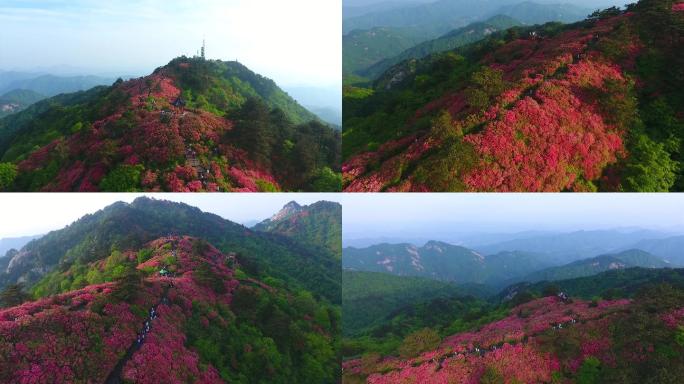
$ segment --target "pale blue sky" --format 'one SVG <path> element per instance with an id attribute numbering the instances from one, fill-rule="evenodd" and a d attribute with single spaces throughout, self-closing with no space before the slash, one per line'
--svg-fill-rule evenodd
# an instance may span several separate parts
<path id="1" fill-rule="evenodd" d="M 145 74 L 182 54 L 191 55 L 198 50 L 205 36 L 207 43 L 207 56 L 213 59 L 238 60 L 255 71 L 283 85 L 336 85 L 341 83 L 341 0 L 123 0 L 111 1 L 89 0 L 0 0 L 0 69 L 28 69 L 70 66 L 100 73 Z"/>
<path id="2" fill-rule="evenodd" d="M 62 228 L 88 213 L 93 213 L 117 201 L 131 202 L 136 198 L 144 195 L 155 198 L 181 202 L 197 207 L 206 212 L 210 212 L 232 221 L 242 223 L 254 220 L 260 221 L 269 217 L 281 209 L 284 205 L 293 200 L 302 205 L 308 205 L 321 200 L 340 201 L 342 195 L 331 193 L 277 193 L 213 194 L 195 193 L 191 194 L 177 193 L 41 193 L 34 194 L 26 193 L 18 194 L 4 193 L 0 198 L 0 238 L 39 234 Z"/>
<path id="3" fill-rule="evenodd" d="M 343 236 L 348 239 L 410 236 L 421 237 L 438 236 L 448 232 L 457 233 L 487 232 L 512 233 L 532 230 L 551 231 L 566 231 L 637 227 L 647 229 L 684 232 L 684 194 L 473 194 L 444 193 L 440 194 L 343 194 Z"/>

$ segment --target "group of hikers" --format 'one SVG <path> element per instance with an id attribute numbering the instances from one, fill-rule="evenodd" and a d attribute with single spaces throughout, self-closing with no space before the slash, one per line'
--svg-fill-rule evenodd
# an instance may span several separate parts
<path id="1" fill-rule="evenodd" d="M 147 335 L 151 329 L 151 324 L 152 320 L 158 318 L 158 314 L 156 310 L 156 306 L 152 306 L 149 312 L 149 316 L 143 324 L 142 330 L 138 333 L 137 338 L 137 344 L 140 345 L 143 343 Z"/>
<path id="2" fill-rule="evenodd" d="M 501 347 L 502 342 L 500 345 L 493 345 L 488 348 L 484 348 L 474 347 L 464 352 L 453 352 L 431 359 L 431 362 L 437 364 L 436 370 L 440 370 L 442 368 L 442 364 L 447 358 L 454 357 L 458 356 L 459 354 L 466 355 L 476 355 L 482 357 L 487 353 L 495 351 Z M 560 330 L 568 327 L 577 323 L 577 319 L 571 318 L 569 322 L 553 324 L 552 329 L 556 330 Z M 565 292 L 560 292 L 556 295 L 562 302 L 566 303 L 570 301 L 570 299 Z"/>

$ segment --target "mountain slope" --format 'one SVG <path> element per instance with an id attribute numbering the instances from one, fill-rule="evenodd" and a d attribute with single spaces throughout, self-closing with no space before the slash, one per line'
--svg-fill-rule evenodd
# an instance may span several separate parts
<path id="1" fill-rule="evenodd" d="M 183 204 L 145 198 L 139 198 L 130 204 L 120 202 L 109 206 L 93 214 L 87 215 L 63 229 L 51 232 L 23 247 L 10 261 L 6 270 L 0 272 L 0 287 L 18 282 L 25 282 L 29 287 L 45 277 L 48 273 L 59 274 L 81 265 L 108 257 L 113 249 L 121 250 L 140 247 L 144 243 L 168 234 L 178 233 L 204 238 L 226 252 L 237 252 L 244 267 L 256 276 L 266 275 L 281 279 L 292 287 L 303 287 L 333 302 L 340 302 L 340 264 L 334 255 L 323 248 L 312 248 L 279 235 L 256 232 L 212 214 L 203 212 L 196 208 Z"/>
<path id="2" fill-rule="evenodd" d="M 632 268 L 632 267 L 651 268 L 670 268 L 672 265 L 659 258 L 641 250 L 628 250 L 616 254 L 604 255 L 593 258 L 576 261 L 563 266 L 549 268 L 532 273 L 521 279 L 525 281 L 534 282 L 545 280 L 550 281 L 563 280 L 586 276 L 594 275 L 605 271 Z"/>
<path id="3" fill-rule="evenodd" d="M 498 15 L 484 21 L 473 23 L 461 28 L 452 31 L 442 36 L 435 39 L 419 43 L 407 49 L 396 55 L 385 55 L 384 60 L 360 68 L 365 68 L 360 73 L 365 76 L 372 79 L 376 78 L 390 68 L 404 61 L 411 59 L 419 59 L 434 53 L 451 50 L 482 39 L 497 31 L 504 30 L 521 24 L 520 22 L 510 17 L 502 15 Z M 347 54 L 345 50 L 345 59 Z"/>
<path id="4" fill-rule="evenodd" d="M 14 169 L 13 182 L 3 188 L 22 191 L 133 191 L 137 190 L 210 191 L 339 190 L 339 164 L 340 134 L 317 120 L 314 115 L 300 106 L 270 80 L 258 75 L 236 62 L 207 61 L 203 59 L 181 57 L 156 70 L 152 75 L 72 95 L 62 95 L 40 102 L 24 111 L 0 120 L 0 159 Z"/>
<path id="5" fill-rule="evenodd" d="M 344 101 L 344 186 L 347 191 L 655 191 L 680 190 L 682 181 L 679 148 L 684 120 L 678 111 L 684 97 L 682 84 L 684 55 L 678 45 L 683 36 L 684 12 L 673 11 L 672 0 L 643 0 L 624 12 L 612 9 L 596 13 L 588 20 L 571 25 L 550 24 L 494 34 L 485 40 L 456 50 L 402 63 L 386 71 L 370 89 L 346 89 Z"/>
<path id="6" fill-rule="evenodd" d="M 0 95 L 0 118 L 4 117 L 10 114 L 18 112 L 25 109 L 30 105 L 45 98 L 42 94 L 29 90 L 20 89 L 16 89 Z"/>
<path id="7" fill-rule="evenodd" d="M 661 239 L 647 239 L 641 240 L 633 244 L 629 245 L 629 248 L 641 249 L 664 259 L 677 266 L 684 266 L 684 236 L 676 236 L 678 237 L 673 237 Z"/>
<path id="8" fill-rule="evenodd" d="M 580 297 L 588 300 L 598 296 L 608 299 L 622 297 L 632 297 L 639 291 L 648 286 L 667 284 L 684 290 L 684 269 L 657 269 L 633 267 L 631 268 L 610 270 L 594 275 L 563 280 L 557 280 L 552 283 L 561 291 L 575 297 Z M 542 296 L 545 290 L 550 284 L 546 281 L 535 283 L 519 283 L 506 288 L 499 294 L 499 298 L 506 300 L 514 297 L 521 292 L 529 292 L 536 296 Z"/>
<path id="9" fill-rule="evenodd" d="M 510 316 L 473 330 L 453 334 L 434 346 L 416 340 L 408 356 L 368 356 L 343 363 L 344 380 L 378 384 L 402 382 L 441 383 L 447 382 L 470 383 L 501 383 L 510 381 L 526 383 L 551 382 L 583 383 L 590 382 L 619 382 L 623 383 L 658 382 L 677 383 L 684 374 L 684 366 L 680 358 L 684 348 L 678 341 L 684 319 L 684 292 L 667 286 L 658 286 L 644 291 L 633 300 L 602 301 L 595 304 L 579 300 L 564 302 L 556 297 L 548 297 L 523 304 L 511 309 Z M 645 346 L 635 358 L 634 351 L 637 346 Z M 672 351 L 666 354 L 658 352 L 662 348 Z"/>
<path id="10" fill-rule="evenodd" d="M 382 244 L 360 249 L 352 247 L 344 248 L 342 262 L 343 268 L 351 270 L 388 273 L 401 276 L 417 276 L 458 283 L 483 283 L 497 286 L 513 278 L 523 276 L 537 270 L 548 267 L 550 264 L 536 255 L 522 252 L 504 252 L 489 256 L 484 256 L 470 249 L 441 242 L 431 241 L 420 247 L 409 244 Z"/>
<path id="11" fill-rule="evenodd" d="M 29 242 L 34 239 L 41 237 L 43 235 L 35 235 L 33 236 L 27 236 L 4 238 L 0 239 L 0 258 L 3 258 L 7 252 L 12 249 L 20 249 Z"/>
<path id="12" fill-rule="evenodd" d="M 643 239 L 653 239 L 656 243 L 658 238 L 667 237 L 664 233 L 648 230 L 593 230 L 589 231 L 578 231 L 566 233 L 523 236 L 509 240 L 473 247 L 480 252 L 488 254 L 511 250 L 516 250 L 542 254 L 555 264 L 561 264 L 573 261 L 584 259 L 614 252 L 616 250 L 643 249 L 639 247 L 633 246 L 634 242 Z"/>
<path id="13" fill-rule="evenodd" d="M 505 14 L 525 22 L 537 23 L 547 21 L 578 21 L 588 14 L 589 10 L 570 4 L 542 4 L 530 2 L 522 2 L 514 0 L 441 0 L 425 4 L 413 5 L 373 12 L 355 17 L 345 18 L 343 25 L 343 30 L 345 34 L 356 29 L 367 29 L 380 26 L 387 27 L 408 27 L 421 28 L 432 33 L 436 37 L 453 29 L 462 27 L 470 23 L 485 19 L 496 14 Z M 523 16 L 525 20 L 515 16 Z"/>
<path id="14" fill-rule="evenodd" d="M 29 90 L 48 98 L 62 93 L 69 93 L 91 89 L 91 88 L 112 83 L 116 79 L 97 76 L 58 76 L 47 74 L 40 75 L 28 74 L 10 74 L 6 76 L 9 81 L 3 81 L 0 85 L 0 93 L 4 93 L 16 90 Z"/>
<path id="15" fill-rule="evenodd" d="M 347 336 L 355 335 L 403 307 L 437 298 L 446 298 L 464 294 L 457 286 L 429 279 L 414 277 L 400 277 L 382 273 L 351 271 L 345 270 L 342 275 L 343 334 Z"/>
<path id="16" fill-rule="evenodd" d="M 300 206 L 294 200 L 283 207 L 283 209 L 270 218 L 254 226 L 251 230 L 280 234 L 286 236 L 313 247 L 323 247 L 340 260 L 342 251 L 341 239 L 342 229 L 342 206 L 338 203 L 322 201 L 306 206 Z"/>
<path id="17" fill-rule="evenodd" d="M 88 280 L 96 281 L 79 289 L 0 311 L 0 381 L 141 383 L 164 382 L 242 383 L 289 382 L 334 383 L 338 365 L 334 349 L 335 319 L 319 315 L 329 313 L 328 308 L 310 298 L 295 295 L 283 288 L 275 288 L 253 279 L 242 277 L 234 262 L 234 254 L 223 254 L 203 240 L 184 236 L 172 236 L 154 240 L 139 250 L 131 249 L 111 256 L 107 261 L 86 264 Z M 163 276 L 158 272 L 163 268 L 172 271 L 171 275 Z M 262 313 L 265 307 L 270 315 Z M 113 275 L 115 282 L 108 282 Z M 113 271 L 109 265 L 115 262 Z"/>
<path id="18" fill-rule="evenodd" d="M 386 58 L 392 57 L 430 38 L 430 36 L 408 28 L 375 27 L 375 28 L 360 30 L 355 30 L 343 36 L 343 72 L 345 77 L 354 74 L 358 74 L 363 71 Z"/>

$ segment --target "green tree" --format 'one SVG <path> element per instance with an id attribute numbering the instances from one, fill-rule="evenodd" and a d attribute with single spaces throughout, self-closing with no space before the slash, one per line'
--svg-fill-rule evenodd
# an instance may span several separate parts
<path id="1" fill-rule="evenodd" d="M 109 173 L 100 183 L 99 186 L 101 190 L 111 192 L 132 192 L 137 191 L 140 187 L 141 174 L 144 169 L 143 165 L 120 165 Z"/>
<path id="2" fill-rule="evenodd" d="M 487 367 L 484 372 L 480 379 L 479 384 L 504 384 L 505 382 L 503 375 L 497 371 L 495 367 Z"/>
<path id="3" fill-rule="evenodd" d="M 114 290 L 112 293 L 113 297 L 123 301 L 130 302 L 135 299 L 142 288 L 142 275 L 140 271 L 138 271 L 132 263 L 126 263 L 122 272 L 121 273 Z"/>
<path id="4" fill-rule="evenodd" d="M 453 140 L 463 136 L 463 130 L 461 126 L 453 121 L 451 114 L 447 110 L 442 110 L 434 120 L 433 120 L 430 132 L 430 137 L 436 141 L 443 142 Z"/>
<path id="5" fill-rule="evenodd" d="M 19 305 L 28 300 L 29 298 L 28 294 L 25 293 L 23 289 L 23 285 L 22 283 L 8 285 L 0 294 L 0 305 L 3 307 L 11 307 Z"/>
<path id="6" fill-rule="evenodd" d="M 634 133 L 631 141 L 630 150 L 631 154 L 625 166 L 622 187 L 625 191 L 644 192 L 668 192 L 675 182 L 678 169 L 679 169 L 678 163 L 671 159 L 670 154 L 665 150 L 663 145 L 652 140 L 646 135 L 642 133 Z"/>
<path id="7" fill-rule="evenodd" d="M 16 165 L 9 163 L 0 163 L 0 191 L 7 189 L 12 185 L 17 175 L 17 169 Z"/>
<path id="8" fill-rule="evenodd" d="M 577 384 L 592 384 L 599 383 L 600 367 L 601 363 L 597 358 L 593 356 L 588 356 L 583 362 L 577 374 Z"/>
<path id="9" fill-rule="evenodd" d="M 559 294 L 561 290 L 559 286 L 555 284 L 549 284 L 544 287 L 543 293 L 542 293 L 544 297 L 553 296 L 555 296 Z"/>
<path id="10" fill-rule="evenodd" d="M 424 352 L 434 349 L 439 346 L 441 339 L 438 333 L 434 330 L 426 327 L 410 334 L 405 337 L 402 344 L 399 349 L 399 352 L 402 357 L 414 357 Z"/>
<path id="11" fill-rule="evenodd" d="M 249 98 L 241 108 L 238 114 L 238 120 L 230 135 L 237 144 L 249 154 L 254 161 L 263 166 L 270 167 L 271 163 L 271 156 L 276 137 L 271 122 L 268 105 L 256 98 Z"/>
<path id="12" fill-rule="evenodd" d="M 484 66 L 482 69 L 474 73 L 471 78 L 471 86 L 466 91 L 466 97 L 469 104 L 478 110 L 485 110 L 490 104 L 492 99 L 500 94 L 504 91 L 506 86 L 503 77 L 503 71 Z"/>
<path id="13" fill-rule="evenodd" d="M 342 189 L 342 174 L 334 172 L 331 168 L 327 167 L 323 167 L 314 175 L 313 180 L 312 186 L 314 191 L 321 192 L 340 192 Z"/>

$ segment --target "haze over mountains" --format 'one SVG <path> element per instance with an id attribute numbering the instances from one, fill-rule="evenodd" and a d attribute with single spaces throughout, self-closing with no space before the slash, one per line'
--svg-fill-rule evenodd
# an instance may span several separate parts
<path id="1" fill-rule="evenodd" d="M 544 280 L 554 281 L 592 275 L 609 270 L 638 267 L 645 268 L 669 268 L 684 267 L 684 251 L 674 249 L 681 241 L 682 237 L 650 230 L 635 230 L 627 233 L 616 229 L 596 231 L 583 231 L 555 234 L 519 234 L 520 237 L 497 242 L 491 241 L 485 245 L 459 246 L 437 241 L 429 241 L 421 246 L 407 243 L 391 244 L 384 243 L 360 248 L 347 246 L 343 250 L 343 268 L 356 271 L 380 272 L 402 276 L 419 276 L 461 284 L 471 283 L 484 284 L 500 288 L 517 281 L 534 282 Z"/>
<path id="2" fill-rule="evenodd" d="M 598 3 L 589 1 L 577 2 L 496 0 L 492 1 L 442 0 L 438 1 L 422 1 L 351 3 L 344 6 L 343 70 L 348 83 L 367 79 L 374 80 L 391 66 L 409 58 L 421 58 L 429 54 L 456 48 L 484 38 L 494 32 L 517 25 L 541 24 L 552 21 L 571 22 L 583 19 L 596 8 L 609 5 L 624 5 L 617 1 Z M 492 20 L 508 18 L 506 22 Z"/>

